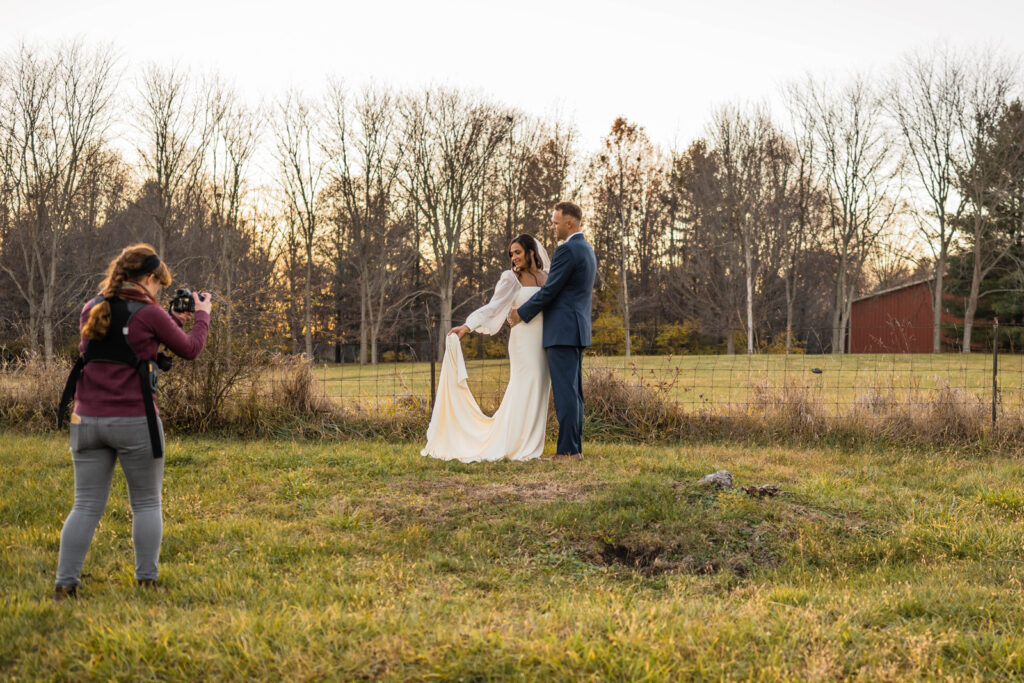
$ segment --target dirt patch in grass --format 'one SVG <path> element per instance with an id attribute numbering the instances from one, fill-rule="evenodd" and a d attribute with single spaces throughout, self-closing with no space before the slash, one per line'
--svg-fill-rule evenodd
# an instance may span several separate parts
<path id="1" fill-rule="evenodd" d="M 413 480 L 397 481 L 385 491 L 354 501 L 340 494 L 328 500 L 328 510 L 333 513 L 358 514 L 387 525 L 407 523 L 414 520 L 436 522 L 479 518 L 479 513 L 495 513 L 503 511 L 509 506 L 523 504 L 576 503 L 584 501 L 605 485 L 598 483 L 561 482 L 540 480 L 504 483 L 479 483 L 463 479 L 446 479 L 442 480 Z"/>
<path id="2" fill-rule="evenodd" d="M 759 570 L 779 565 L 792 556 L 801 538 L 816 540 L 799 552 L 818 552 L 826 554 L 852 532 L 861 532 L 869 523 L 848 511 L 821 508 L 790 494 L 764 498 L 750 496 L 739 490 L 715 494 L 685 481 L 670 484 L 674 500 L 670 505 L 662 504 L 662 519 L 652 519 L 650 515 L 631 527 L 619 528 L 610 533 L 595 529 L 596 534 L 577 539 L 579 552 L 595 565 L 629 570 L 645 576 L 673 573 L 703 575 L 728 572 L 742 579 Z"/>
<path id="3" fill-rule="evenodd" d="M 669 573 L 704 575 L 727 571 L 742 579 L 759 568 L 772 567 L 779 563 L 781 549 L 773 544 L 754 541 L 741 549 L 733 549 L 713 542 L 698 550 L 684 543 L 673 545 L 650 544 L 644 541 L 633 543 L 627 539 L 618 543 L 602 543 L 594 558 L 596 564 L 607 566 L 617 566 L 634 571 L 645 576 L 653 576 Z M 695 553 L 686 553 L 691 549 Z"/>
<path id="4" fill-rule="evenodd" d="M 460 497 L 464 500 L 490 504 L 529 502 L 537 503 L 560 502 L 579 502 L 587 499 L 595 490 L 602 488 L 599 484 L 585 483 L 545 481 L 529 481 L 509 483 L 494 483 L 480 484 L 450 480 L 435 482 L 423 482 L 422 492 L 426 492 L 447 497 Z"/>

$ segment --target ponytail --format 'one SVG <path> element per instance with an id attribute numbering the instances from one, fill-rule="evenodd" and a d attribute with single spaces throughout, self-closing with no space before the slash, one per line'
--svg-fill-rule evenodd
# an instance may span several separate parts
<path id="1" fill-rule="evenodd" d="M 88 318 L 82 329 L 83 337 L 94 340 L 103 338 L 108 332 L 111 319 L 110 306 L 107 299 L 115 297 L 132 276 L 138 277 L 145 261 L 148 257 L 157 255 L 155 249 L 147 244 L 136 244 L 123 249 L 120 255 L 111 261 L 108 267 L 106 277 L 101 286 L 100 294 L 105 300 L 96 304 L 90 309 Z M 170 271 L 162 261 L 155 270 L 151 271 L 165 288 L 171 281 Z"/>
<path id="2" fill-rule="evenodd" d="M 90 309 L 88 318 L 82 329 L 82 335 L 88 339 L 94 340 L 103 338 L 107 333 L 111 319 L 110 308 L 109 302 L 105 300 L 96 304 Z"/>

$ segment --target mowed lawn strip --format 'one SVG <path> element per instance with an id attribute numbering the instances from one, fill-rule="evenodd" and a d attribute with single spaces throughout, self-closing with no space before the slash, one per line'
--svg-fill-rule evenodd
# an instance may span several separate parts
<path id="1" fill-rule="evenodd" d="M 161 591 L 148 593 L 133 586 L 129 504 L 120 472 L 88 558 L 78 602 L 56 605 L 50 601 L 61 523 L 72 502 L 72 473 L 66 439 L 2 434 L 0 497 L 0 674 L 6 679 L 71 678 L 375 678 L 399 680 L 440 678 L 791 679 L 849 677 L 896 680 L 910 677 L 1013 678 L 1024 675 L 1024 552 L 1024 474 L 1020 460 L 1003 455 L 969 456 L 950 451 L 846 450 L 723 444 L 672 447 L 594 444 L 584 462 L 459 464 L 421 458 L 418 444 L 357 441 L 310 443 L 177 438 L 168 442 Z M 700 476 L 723 467 L 734 473 L 737 490 L 716 492 L 695 485 Z M 775 483 L 784 493 L 759 499 L 740 489 Z"/>

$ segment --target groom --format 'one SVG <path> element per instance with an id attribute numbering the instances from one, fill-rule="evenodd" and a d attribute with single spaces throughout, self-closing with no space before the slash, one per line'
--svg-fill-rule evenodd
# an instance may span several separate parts
<path id="1" fill-rule="evenodd" d="M 554 253 L 546 282 L 541 289 L 517 309 L 510 311 L 509 323 L 528 322 L 541 312 L 545 312 L 543 327 L 543 345 L 546 350 L 559 428 L 556 458 L 582 459 L 583 398 L 582 389 L 582 363 L 583 349 L 591 344 L 591 300 L 596 271 L 596 261 L 593 249 L 581 234 L 582 210 L 572 202 L 560 202 L 553 207 L 552 223 L 556 238 L 561 243 Z"/>

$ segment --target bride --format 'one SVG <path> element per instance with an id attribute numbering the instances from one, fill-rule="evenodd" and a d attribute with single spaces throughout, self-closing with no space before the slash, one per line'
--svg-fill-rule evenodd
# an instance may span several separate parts
<path id="1" fill-rule="evenodd" d="M 460 340 L 469 331 L 494 335 L 502 329 L 511 309 L 525 303 L 546 281 L 549 261 L 546 251 L 532 236 L 523 233 L 513 241 L 508 249 L 513 268 L 502 273 L 490 302 L 469 314 L 464 325 L 452 329 L 446 337 L 446 347 L 431 420 L 426 434 L 427 442 L 421 455 L 465 462 L 534 459 L 542 454 L 545 442 L 550 386 L 545 350 L 542 345 L 543 313 L 528 322 L 511 327 L 508 348 L 510 366 L 509 381 L 498 410 L 490 418 L 481 411 L 469 387 Z"/>

